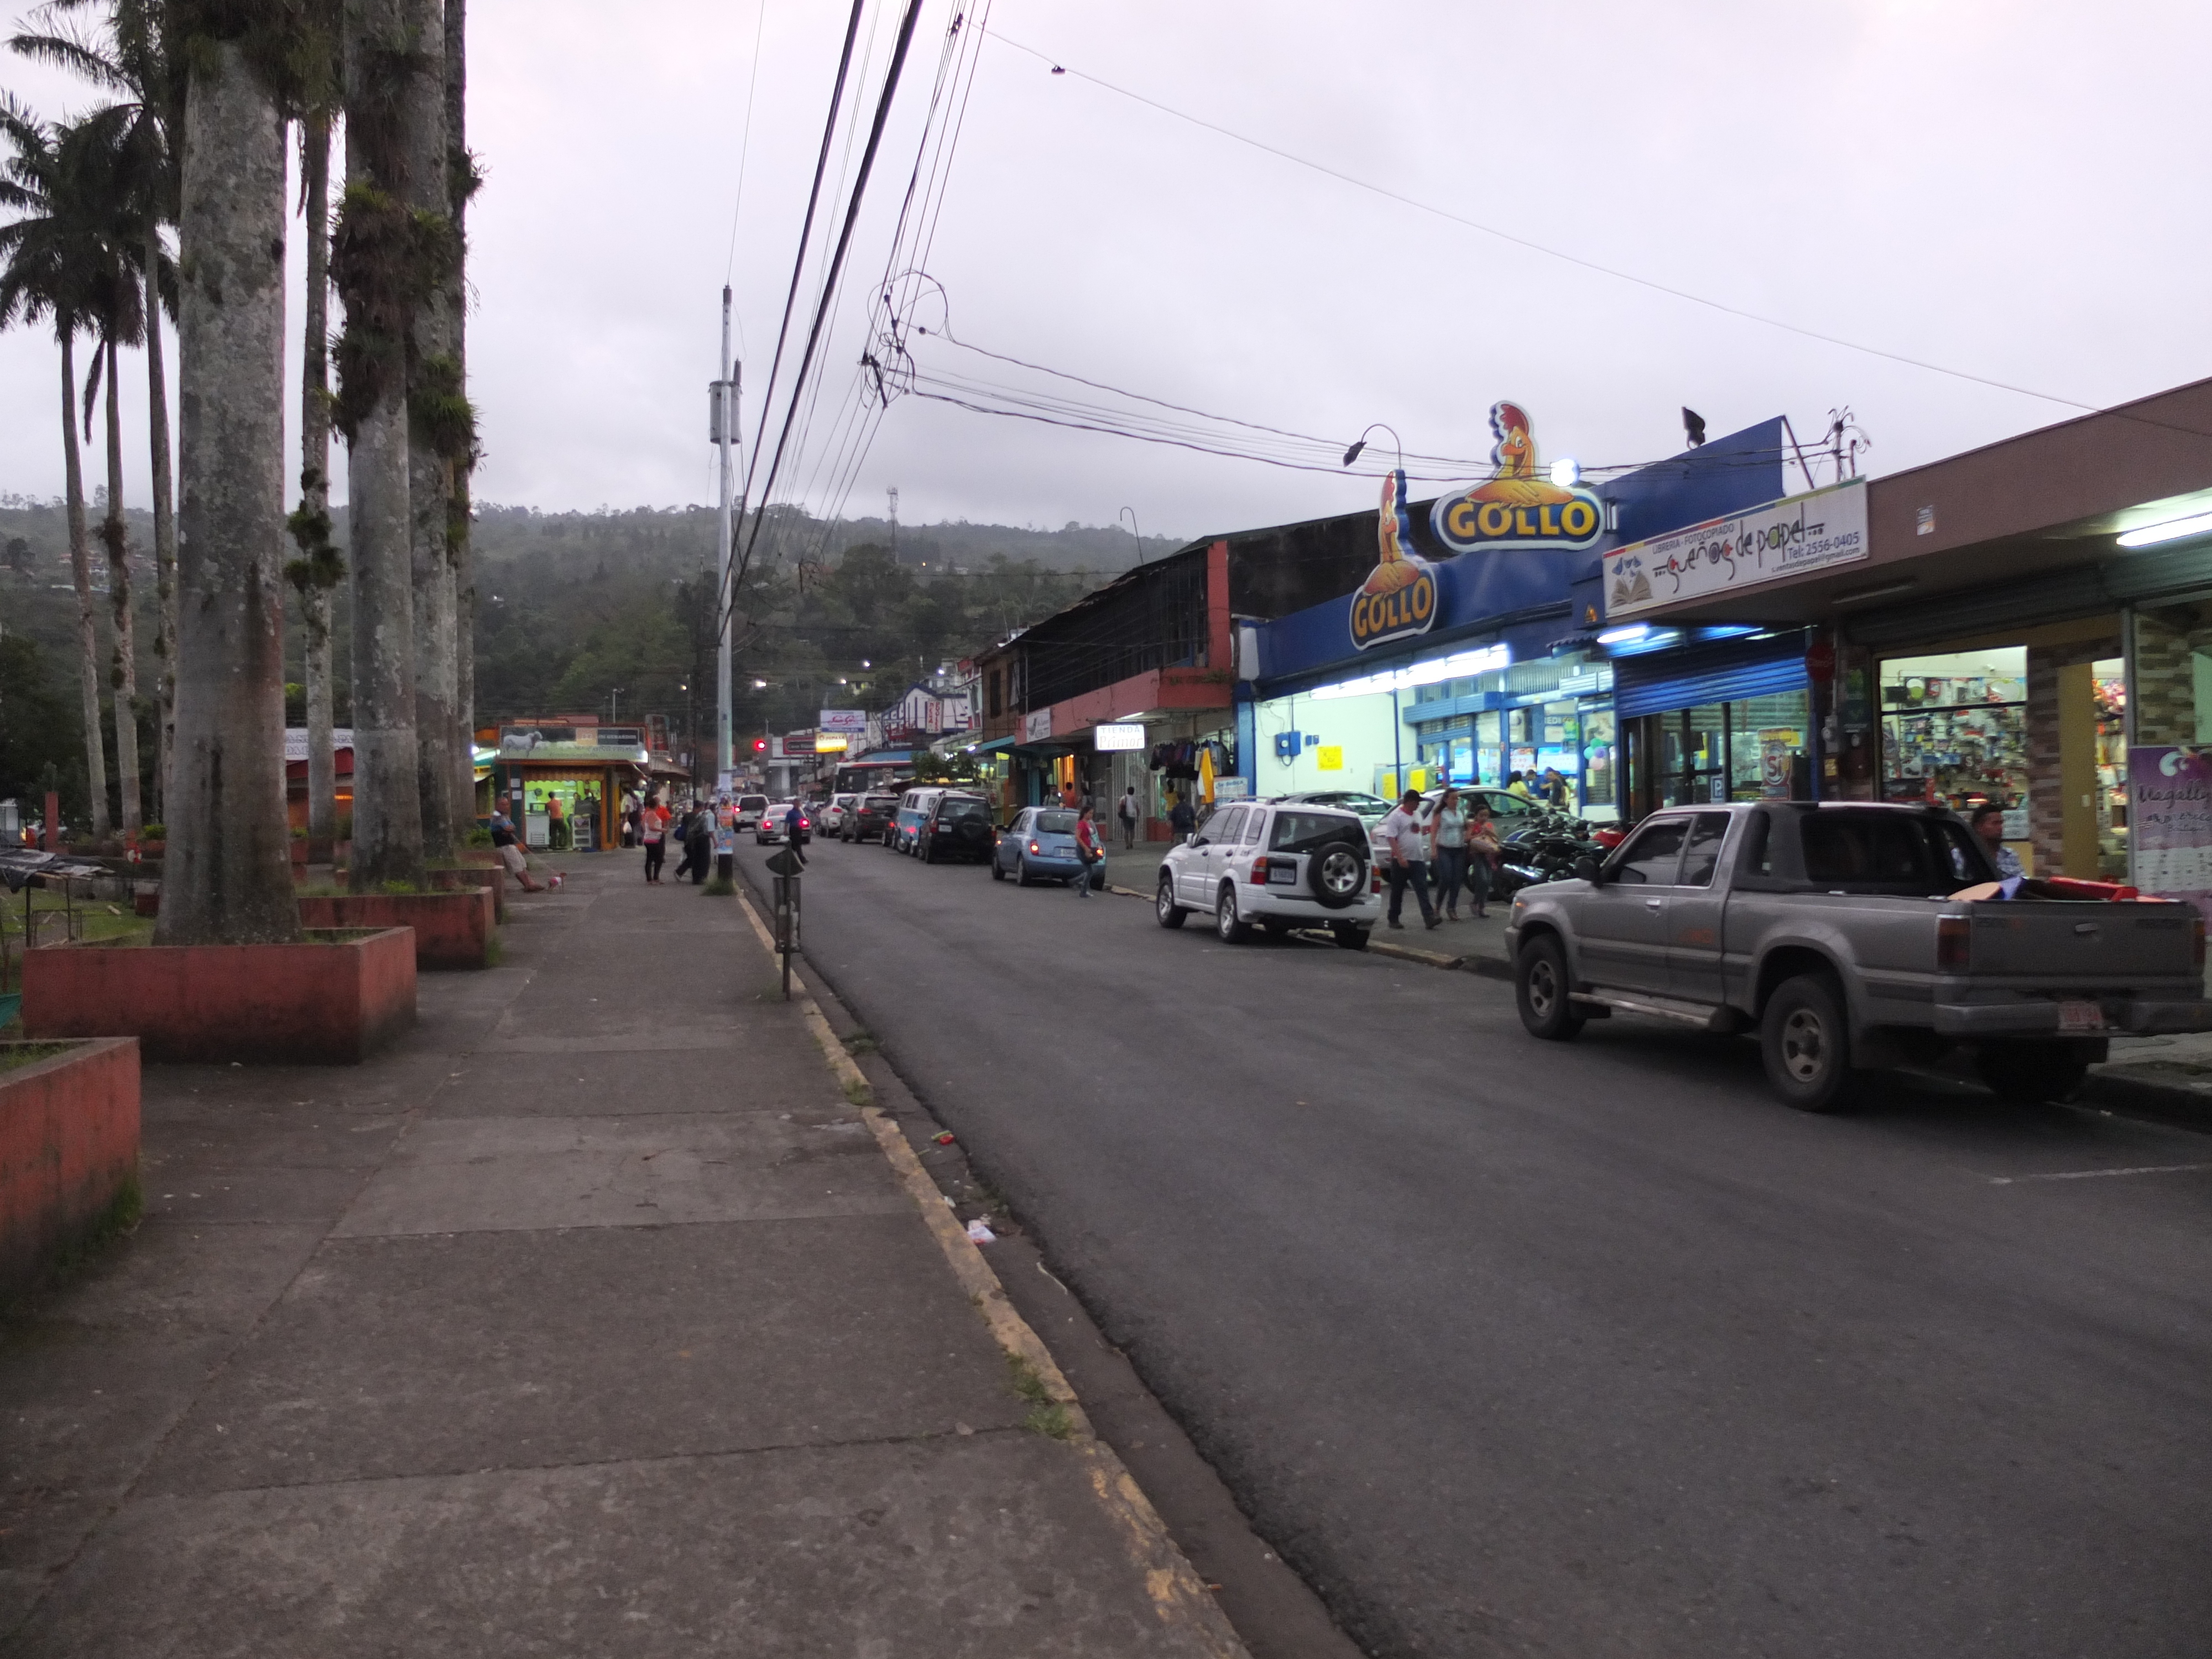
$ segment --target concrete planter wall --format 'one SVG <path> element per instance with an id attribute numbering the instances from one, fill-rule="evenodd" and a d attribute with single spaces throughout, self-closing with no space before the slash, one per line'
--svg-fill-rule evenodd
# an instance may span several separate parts
<path id="1" fill-rule="evenodd" d="M 489 965 L 489 944 L 495 924 L 495 896 L 489 886 L 475 884 L 453 890 L 422 893 L 302 895 L 298 900 L 303 925 L 312 928 L 412 928 L 417 967 L 423 969 L 480 969 Z"/>
<path id="2" fill-rule="evenodd" d="M 399 928 L 331 933 L 301 944 L 183 946 L 76 945 L 41 948 L 23 957 L 23 1034 L 33 1039 L 135 1034 L 149 1060 L 245 1063 L 356 1063 L 415 1022 L 417 975 L 413 934 Z"/>
<path id="3" fill-rule="evenodd" d="M 140 1139 L 140 1059 L 137 1042 L 125 1036 L 73 1043 L 63 1053 L 0 1072 L 0 1302 L 38 1285 L 59 1255 L 101 1230 L 126 1202 L 134 1205 Z M 22 1045 L 0 1044 L 0 1060 Z"/>
<path id="4" fill-rule="evenodd" d="M 440 891 L 463 890 L 488 887 L 493 892 L 494 918 L 498 923 L 505 921 L 507 872 L 503 866 L 471 864 L 453 869 L 434 869 L 425 872 L 428 884 Z"/>
<path id="5" fill-rule="evenodd" d="M 290 842 L 291 862 L 296 867 L 304 867 L 312 862 L 344 864 L 349 860 L 350 843 L 349 840 L 318 842 L 295 836 Z"/>

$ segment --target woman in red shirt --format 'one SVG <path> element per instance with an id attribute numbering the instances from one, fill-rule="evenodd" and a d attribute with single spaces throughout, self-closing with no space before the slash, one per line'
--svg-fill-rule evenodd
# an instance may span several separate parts
<path id="1" fill-rule="evenodd" d="M 660 871 L 665 859 L 666 828 L 672 815 L 659 804 L 656 796 L 648 794 L 640 814 L 640 832 L 645 852 L 645 874 L 648 884 L 661 881 Z"/>

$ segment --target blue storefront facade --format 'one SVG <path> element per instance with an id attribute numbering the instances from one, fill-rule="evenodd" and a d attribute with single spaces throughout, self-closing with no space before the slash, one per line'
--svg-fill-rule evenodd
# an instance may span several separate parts
<path id="1" fill-rule="evenodd" d="M 1608 626 L 1601 565 L 1607 552 L 1777 500 L 1783 495 L 1784 428 L 1778 417 L 1666 460 L 1582 487 L 1570 464 L 1549 489 L 1527 455 L 1519 479 L 1394 510 L 1389 489 L 1380 512 L 1346 517 L 1372 527 L 1381 562 L 1358 589 L 1268 621 L 1240 623 L 1237 697 L 1240 770 L 1255 794 L 1335 788 L 1392 798 L 1404 788 L 1504 782 L 1511 773 L 1559 775 L 1576 811 L 1598 822 L 1640 815 L 1662 732 L 1660 708 L 1694 673 L 1726 671 L 1740 659 L 1773 665 L 1793 653 L 1799 690 L 1804 679 L 1802 640 L 1778 641 L 1750 629 L 1681 629 Z M 1509 527 L 1516 519 L 1531 544 L 1453 545 L 1478 526 Z M 1544 543 L 1559 522 L 1585 532 L 1573 546 Z M 1765 696 L 1775 673 L 1754 680 Z M 1511 506 L 1547 497 L 1558 505 Z M 1358 635 L 1384 635 L 1363 649 Z"/>

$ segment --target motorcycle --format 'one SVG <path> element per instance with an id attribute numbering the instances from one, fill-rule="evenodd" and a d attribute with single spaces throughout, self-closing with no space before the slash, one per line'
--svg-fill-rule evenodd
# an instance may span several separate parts
<path id="1" fill-rule="evenodd" d="M 1494 866 L 1492 884 L 1492 897 L 1505 899 L 1524 887 L 1571 878 L 1578 861 L 1585 857 L 1603 858 L 1607 851 L 1593 825 L 1560 815 L 1535 825 L 1514 831 L 1502 840 L 1502 854 Z"/>

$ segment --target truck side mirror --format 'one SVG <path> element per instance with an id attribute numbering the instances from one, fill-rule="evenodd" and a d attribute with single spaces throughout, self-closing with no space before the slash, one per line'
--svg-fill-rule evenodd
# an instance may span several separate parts
<path id="1" fill-rule="evenodd" d="M 1602 868 L 1598 860 L 1591 854 L 1583 854 L 1577 859 L 1573 871 L 1577 877 L 1595 885 L 1602 884 Z"/>

